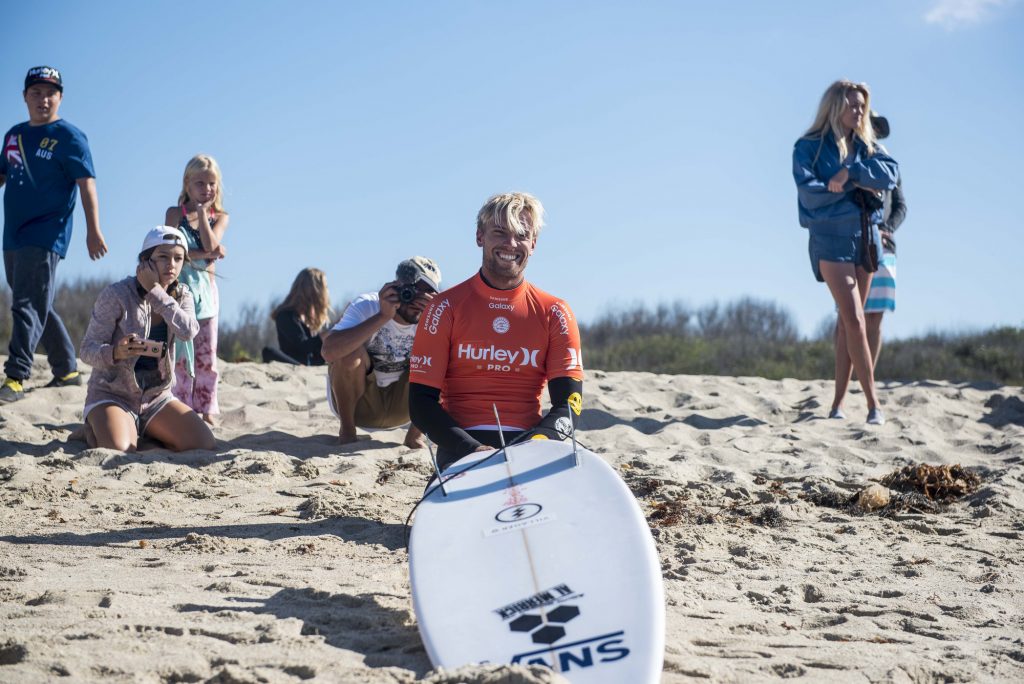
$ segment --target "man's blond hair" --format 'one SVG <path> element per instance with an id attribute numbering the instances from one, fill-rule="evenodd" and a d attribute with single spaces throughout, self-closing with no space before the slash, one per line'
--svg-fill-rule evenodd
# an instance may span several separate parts
<path id="1" fill-rule="evenodd" d="M 488 226 L 498 226 L 509 230 L 521 237 L 526 237 L 532 227 L 532 236 L 537 237 L 544 223 L 544 210 L 540 201 L 532 195 L 522 192 L 511 192 L 495 195 L 488 199 L 478 213 L 477 220 L 477 230 L 486 230 Z"/>

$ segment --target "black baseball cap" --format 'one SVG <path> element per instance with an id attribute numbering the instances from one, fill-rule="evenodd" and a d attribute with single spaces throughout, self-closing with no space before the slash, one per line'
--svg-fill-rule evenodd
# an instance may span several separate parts
<path id="1" fill-rule="evenodd" d="M 888 120 L 873 110 L 870 115 L 870 121 L 875 133 L 875 137 L 879 139 L 883 139 L 888 137 L 890 133 L 890 128 Z"/>
<path id="2" fill-rule="evenodd" d="M 62 78 L 60 72 L 55 68 L 48 66 L 38 66 L 29 69 L 26 75 L 25 80 L 24 90 L 27 90 L 30 86 L 41 83 L 45 83 L 53 85 L 61 92 L 63 92 Z"/>

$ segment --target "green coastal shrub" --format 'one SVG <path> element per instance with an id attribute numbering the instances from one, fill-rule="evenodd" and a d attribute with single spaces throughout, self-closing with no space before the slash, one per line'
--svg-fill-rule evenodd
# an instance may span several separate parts
<path id="1" fill-rule="evenodd" d="M 672 374 L 751 375 L 769 378 L 828 379 L 834 376 L 834 316 L 822 322 L 814 339 L 799 339 L 792 316 L 776 304 L 746 298 L 724 305 L 713 304 L 694 311 L 679 303 L 651 308 L 639 305 L 626 310 L 609 312 L 591 324 L 580 325 L 587 368 L 617 371 L 644 371 Z M 928 379 L 962 382 L 983 381 L 1015 385 L 1024 384 L 1024 329 L 1005 327 L 978 333 L 933 333 L 924 336 L 884 342 L 875 379 L 901 381 Z"/>
<path id="2" fill-rule="evenodd" d="M 776 303 L 744 298 L 725 304 L 714 303 L 694 310 L 679 302 L 651 307 L 640 305 L 609 311 L 592 323 L 581 325 L 586 368 L 614 371 L 643 371 L 666 374 L 696 374 L 808 379 L 833 378 L 834 356 L 833 344 L 834 316 L 822 321 L 814 338 L 801 339 L 792 315 Z M 1024 385 L 1024 328 L 1004 327 L 977 333 L 936 332 L 913 338 L 885 341 L 875 377 L 880 380 L 909 381 L 925 379 Z M 218 356 L 227 361 L 260 361 L 263 346 L 276 345 L 275 326 L 269 315 L 274 305 L 246 304 L 233 319 L 220 321 Z M 60 284 L 54 303 L 77 347 L 85 332 L 95 298 L 110 281 L 103 278 L 78 278 Z M 6 351 L 11 327 L 9 288 L 1 287 L 0 298 L 0 351 Z M 336 306 L 335 319 L 345 307 Z"/>

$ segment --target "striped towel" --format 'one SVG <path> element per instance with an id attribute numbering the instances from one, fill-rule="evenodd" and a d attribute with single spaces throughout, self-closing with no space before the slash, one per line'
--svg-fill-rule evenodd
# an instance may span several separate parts
<path id="1" fill-rule="evenodd" d="M 895 310 L 896 282 L 896 257 L 894 253 L 884 252 L 878 271 L 874 274 L 864 309 L 865 313 L 891 312 Z"/>

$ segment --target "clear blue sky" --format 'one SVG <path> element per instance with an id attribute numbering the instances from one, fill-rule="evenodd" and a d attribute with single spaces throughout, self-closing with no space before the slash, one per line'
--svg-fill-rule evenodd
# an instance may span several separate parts
<path id="1" fill-rule="evenodd" d="M 475 211 L 494 192 L 518 189 L 535 193 L 548 209 L 548 223 L 528 270 L 530 281 L 568 300 L 583 321 L 593 320 L 609 307 L 682 300 L 693 306 L 751 295 L 781 303 L 793 313 L 803 333 L 811 334 L 833 307 L 825 286 L 814 281 L 808 262 L 805 231 L 798 227 L 791 164 L 792 143 L 809 125 L 825 86 L 840 77 L 869 83 L 875 106 L 893 125 L 887 148 L 900 162 L 910 212 L 899 234 L 899 305 L 886 324 L 887 335 L 904 336 L 930 331 L 1024 324 L 1024 190 L 1020 189 L 1024 156 L 1024 0 L 907 0 L 903 2 L 492 2 L 37 2 L 10 3 L 4 10 L 4 57 L 0 65 L 0 124 L 5 128 L 28 118 L 20 93 L 26 68 L 46 63 L 60 68 L 66 83 L 61 115 L 88 133 L 96 162 L 102 225 L 111 253 L 97 264 L 86 257 L 82 211 L 61 277 L 129 274 L 143 233 L 176 201 L 185 162 L 198 151 L 214 155 L 222 165 L 231 224 L 226 239 L 229 256 L 219 267 L 223 317 L 232 320 L 243 304 L 283 297 L 296 271 L 310 265 L 326 270 L 334 299 L 378 289 L 402 258 L 421 253 L 440 261 L 447 286 L 471 276 L 481 259 L 473 237 Z"/>

